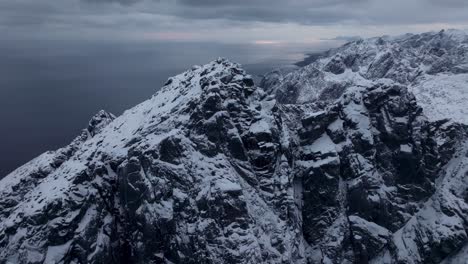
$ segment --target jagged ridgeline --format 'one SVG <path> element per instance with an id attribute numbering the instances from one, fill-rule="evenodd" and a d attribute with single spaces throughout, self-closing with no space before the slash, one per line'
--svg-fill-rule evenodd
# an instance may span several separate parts
<path id="1" fill-rule="evenodd" d="M 94 116 L 88 126 L 70 145 L 56 151 L 45 153 L 16 170 L 0 181 L 0 263 L 389 263 L 466 263 L 468 256 L 468 137 L 466 100 L 468 96 L 468 35 L 458 31 L 443 31 L 436 33 L 377 38 L 352 42 L 323 54 L 310 64 L 291 71 L 280 70 L 268 73 L 258 86 L 239 65 L 222 59 L 192 69 L 172 78 L 150 99 L 116 117 L 103 111 Z"/>

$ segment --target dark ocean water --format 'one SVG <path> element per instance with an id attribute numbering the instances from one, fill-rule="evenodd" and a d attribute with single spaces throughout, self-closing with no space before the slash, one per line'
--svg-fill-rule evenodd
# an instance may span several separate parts
<path id="1" fill-rule="evenodd" d="M 301 47 L 269 47 L 254 45 L 237 45 L 193 43 L 77 43 L 62 41 L 39 42 L 35 41 L 3 41 L 0 45 L 0 178 L 19 166 L 47 150 L 54 150 L 68 144 L 86 125 L 91 116 L 99 110 L 104 109 L 117 115 L 148 98 L 157 91 L 168 78 L 181 72 L 195 64 L 203 64 L 221 56 L 243 64 L 245 69 L 254 75 L 259 75 L 281 65 L 290 64 L 302 59 Z"/>

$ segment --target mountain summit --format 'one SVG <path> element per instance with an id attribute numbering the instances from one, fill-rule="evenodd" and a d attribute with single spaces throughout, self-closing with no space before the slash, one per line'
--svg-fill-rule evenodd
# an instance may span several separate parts
<path id="1" fill-rule="evenodd" d="M 88 126 L 70 145 L 56 151 L 45 153 L 0 180 L 0 263 L 384 263 L 464 263 L 468 257 L 468 129 L 464 103 L 468 95 L 468 35 L 457 31 L 442 32 L 358 40 L 329 51 L 310 64 L 291 72 L 275 71 L 267 74 L 258 86 L 240 65 L 221 59 L 191 69 L 170 79 L 153 97 L 116 117 L 102 110 L 93 117 Z"/>

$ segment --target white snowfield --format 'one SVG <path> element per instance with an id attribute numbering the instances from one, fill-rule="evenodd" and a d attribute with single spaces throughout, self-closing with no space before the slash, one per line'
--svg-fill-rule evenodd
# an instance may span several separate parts
<path id="1" fill-rule="evenodd" d="M 409 87 L 415 95 L 419 104 L 423 107 L 425 115 L 433 121 L 449 118 L 456 122 L 468 124 L 468 74 L 450 74 L 442 73 L 434 76 L 426 75 L 416 84 Z"/>

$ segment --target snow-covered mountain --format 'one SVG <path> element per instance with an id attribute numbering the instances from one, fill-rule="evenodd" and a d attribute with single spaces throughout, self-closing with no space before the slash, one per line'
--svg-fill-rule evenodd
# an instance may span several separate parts
<path id="1" fill-rule="evenodd" d="M 150 99 L 116 117 L 103 111 L 92 118 L 88 127 L 69 146 L 42 155 L 19 168 L 0 181 L 0 263 L 465 263 L 468 258 L 468 130 L 464 99 L 468 97 L 468 36 L 458 31 L 443 32 L 359 40 L 327 52 L 310 65 L 291 71 L 278 70 L 266 75 L 259 85 L 237 64 L 221 59 L 192 69 L 172 78 Z"/>
<path id="2" fill-rule="evenodd" d="M 386 79 L 407 86 L 409 90 L 415 94 L 419 103 L 425 110 L 427 116 L 432 120 L 437 120 L 449 117 L 458 122 L 468 123 L 468 109 L 465 105 L 468 99 L 466 88 L 468 84 L 468 36 L 464 31 L 454 30 L 444 30 L 437 33 L 427 33 L 416 35 L 411 34 L 395 37 L 381 37 L 355 41 L 322 54 L 316 61 L 296 71 L 292 74 L 285 74 L 280 71 L 274 71 L 267 75 L 262 86 L 275 93 L 280 103 L 304 103 L 330 101 L 336 100 L 348 87 L 356 85 L 369 86 L 373 81 Z"/>

